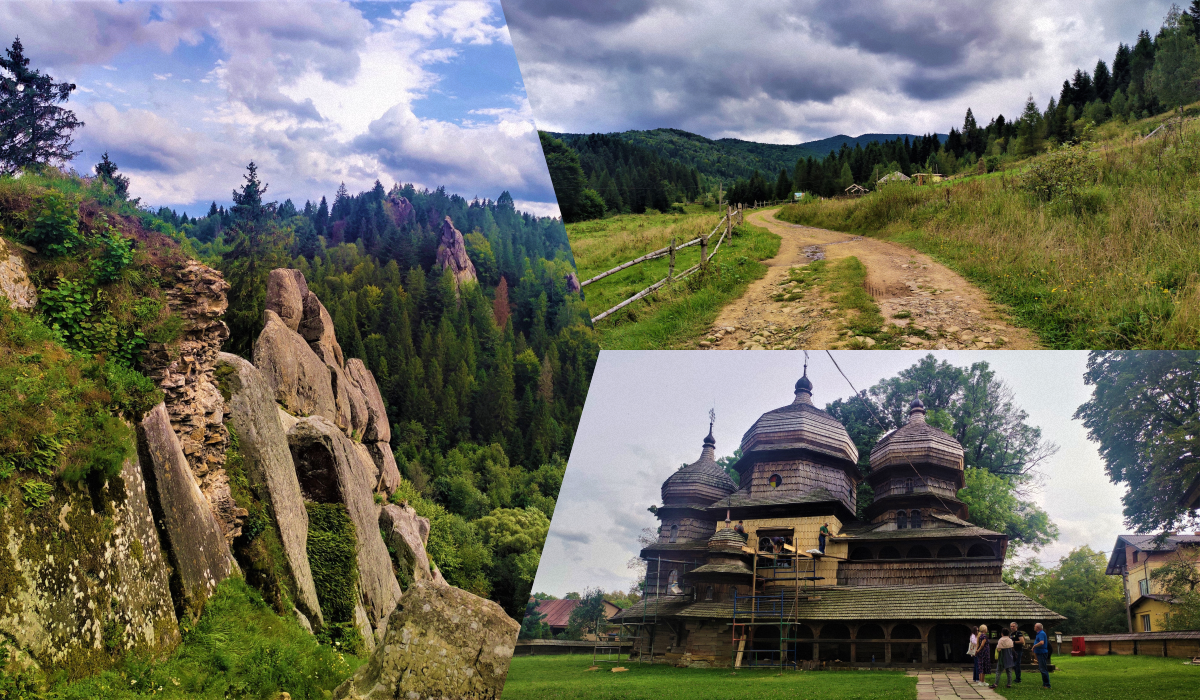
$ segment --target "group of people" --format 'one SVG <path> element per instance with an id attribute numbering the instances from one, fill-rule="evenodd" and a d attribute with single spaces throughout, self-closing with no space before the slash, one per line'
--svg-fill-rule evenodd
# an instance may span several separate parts
<path id="1" fill-rule="evenodd" d="M 1002 630 L 995 643 L 996 655 L 995 682 L 988 684 L 986 677 L 992 670 L 992 641 L 986 625 L 981 625 L 972 630 L 968 652 L 974 659 L 973 683 L 994 689 L 998 687 L 1002 672 L 1006 679 L 1006 687 L 1011 688 L 1014 674 L 1016 683 L 1021 683 L 1021 662 L 1027 639 L 1024 633 L 1019 630 L 1016 622 L 1012 622 L 1006 632 Z M 1041 623 L 1037 623 L 1031 649 L 1037 661 L 1039 671 L 1042 677 L 1044 688 L 1050 688 L 1049 671 L 1050 646 L 1048 637 Z"/>

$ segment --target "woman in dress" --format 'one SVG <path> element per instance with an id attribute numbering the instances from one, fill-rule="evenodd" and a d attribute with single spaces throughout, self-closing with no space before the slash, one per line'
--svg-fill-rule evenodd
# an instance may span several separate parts
<path id="1" fill-rule="evenodd" d="M 975 657 L 976 663 L 976 675 L 979 680 L 976 682 L 980 685 L 987 685 L 985 678 L 991 671 L 991 649 L 990 642 L 986 625 L 980 625 L 977 637 L 976 653 Z"/>

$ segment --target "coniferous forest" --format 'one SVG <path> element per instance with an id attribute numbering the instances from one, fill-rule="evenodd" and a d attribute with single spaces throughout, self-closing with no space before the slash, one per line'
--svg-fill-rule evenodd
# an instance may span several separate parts
<path id="1" fill-rule="evenodd" d="M 450 583 L 496 600 L 512 611 L 523 610 L 547 530 L 598 351 L 579 293 L 570 289 L 575 269 L 562 221 L 517 211 L 507 191 L 496 200 L 470 201 L 447 192 L 397 184 L 387 191 L 378 181 L 372 189 L 352 196 L 343 185 L 332 197 L 302 204 L 266 202 L 268 188 L 252 163 L 230 209 L 213 204 L 205 217 L 189 218 L 162 207 L 155 216 L 185 234 L 202 258 L 222 271 L 231 285 L 228 350 L 248 357 L 262 324 L 267 274 L 275 267 L 297 267 L 330 312 L 346 357 L 361 357 L 377 379 L 394 429 L 392 445 L 406 483 L 394 498 L 406 500 L 432 521 L 429 554 Z M 462 234 L 479 282 L 460 285 L 436 262 L 440 232 L 446 216 Z"/>

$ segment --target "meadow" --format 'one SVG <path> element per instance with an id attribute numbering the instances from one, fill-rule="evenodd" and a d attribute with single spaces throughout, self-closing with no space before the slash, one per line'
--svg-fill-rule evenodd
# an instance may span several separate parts
<path id="1" fill-rule="evenodd" d="M 735 226 L 733 239 L 726 238 L 708 269 L 669 286 L 596 323 L 602 349 L 673 349 L 695 347 L 724 305 L 740 296 L 751 282 L 764 276 L 767 267 L 759 261 L 773 257 L 779 249 L 779 237 L 760 227 L 746 224 Z M 723 216 L 695 205 L 686 207 L 683 213 L 648 213 L 640 215 L 620 215 L 566 226 L 581 281 L 623 263 L 669 244 L 673 236 L 678 244 L 710 233 Z M 665 257 L 636 265 L 584 288 L 585 302 L 593 317 L 667 276 L 670 261 Z M 677 275 L 700 261 L 700 245 L 694 245 L 678 252 L 675 267 Z"/>
<path id="2" fill-rule="evenodd" d="M 784 207 L 777 217 L 795 223 L 887 239 L 923 251 L 964 276 L 1010 310 L 1018 324 L 1031 328 L 1051 348 L 1200 348 L 1200 124 L 1195 119 L 1200 105 L 1190 106 L 1181 125 L 1148 139 L 1143 137 L 1169 118 L 1165 115 L 1126 124 L 1111 122 L 1101 126 L 1084 146 L 1088 177 L 1076 187 L 1050 194 L 1036 191 L 1030 170 L 1062 167 L 1062 158 L 1052 153 L 1018 163 L 999 173 L 956 179 L 925 187 L 895 183 L 858 199 L 826 200 Z"/>
<path id="3" fill-rule="evenodd" d="M 648 666 L 629 661 L 626 672 L 612 673 L 609 664 L 590 672 L 591 656 L 514 657 L 502 700 L 658 700 L 683 696 L 691 700 L 769 700 L 786 698 L 798 700 L 910 700 L 917 697 L 916 678 L 899 671 L 863 670 L 825 671 L 786 671 L 782 675 L 772 670 L 680 669 L 665 665 Z M 1178 700 L 1195 697 L 1200 678 L 1200 666 L 1186 665 L 1182 659 L 1139 656 L 1093 656 L 1076 658 L 1056 655 L 1053 660 L 1059 669 L 1051 674 L 1052 690 L 1043 691 L 1038 673 L 1025 671 L 1022 684 L 997 690 L 1004 698 L 1119 698 L 1151 695 L 1157 700 Z"/>

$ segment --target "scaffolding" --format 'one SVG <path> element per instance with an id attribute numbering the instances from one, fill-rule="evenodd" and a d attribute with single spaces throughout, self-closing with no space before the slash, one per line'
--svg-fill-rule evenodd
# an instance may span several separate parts
<path id="1" fill-rule="evenodd" d="M 653 664 L 658 618 L 663 588 L 662 573 L 664 564 L 676 564 L 684 566 L 682 574 L 676 574 L 681 581 L 686 572 L 698 564 L 694 561 L 665 559 L 660 555 L 649 561 L 656 561 L 653 593 L 650 587 L 651 572 L 647 566 L 647 573 L 642 585 L 643 596 L 641 621 L 629 622 L 622 620 L 618 635 L 601 641 L 597 625 L 597 636 L 598 640 L 593 652 L 594 663 L 614 663 L 620 660 L 620 649 L 627 644 L 630 648 L 630 656 L 637 652 L 637 662 Z M 643 655 L 640 651 L 644 640 L 648 641 L 648 653 Z M 681 587 L 679 595 L 687 595 L 687 590 Z M 617 658 L 612 658 L 614 648 Z M 606 657 L 600 658 L 602 652 Z"/>
<path id="2" fill-rule="evenodd" d="M 785 668 L 798 669 L 800 664 L 796 644 L 812 639 L 797 637 L 799 603 L 802 593 L 807 600 L 815 591 L 816 583 L 825 578 L 816 574 L 816 563 L 824 554 L 800 552 L 794 547 L 794 529 L 779 547 L 767 536 L 759 537 L 755 547 L 745 546 L 742 551 L 752 555 L 753 563 L 750 595 L 740 595 L 734 589 L 731 628 L 732 667 L 736 670 L 746 662 L 749 667 L 777 666 L 781 671 Z M 755 649 L 755 633 L 766 626 L 778 626 L 779 649 Z M 780 583 L 790 583 L 790 591 L 784 587 Z M 768 587 L 779 590 L 768 594 Z"/>

